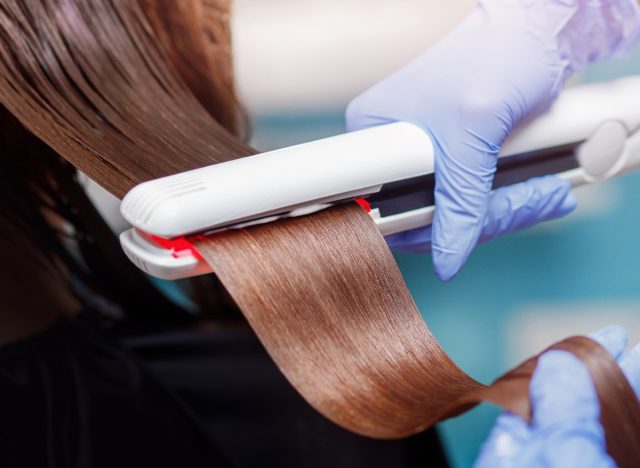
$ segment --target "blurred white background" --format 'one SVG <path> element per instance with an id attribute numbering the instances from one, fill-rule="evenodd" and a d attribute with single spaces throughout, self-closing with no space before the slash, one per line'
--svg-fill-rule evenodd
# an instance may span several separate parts
<path id="1" fill-rule="evenodd" d="M 243 102 L 252 113 L 264 113 L 295 112 L 307 109 L 333 109 L 345 106 L 352 97 L 415 56 L 456 25 L 473 6 L 473 0 L 234 0 L 232 20 L 237 85 Z"/>

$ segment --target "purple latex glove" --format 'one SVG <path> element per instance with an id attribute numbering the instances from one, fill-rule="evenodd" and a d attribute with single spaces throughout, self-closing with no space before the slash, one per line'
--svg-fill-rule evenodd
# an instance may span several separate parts
<path id="1" fill-rule="evenodd" d="M 617 53 L 634 41 L 638 34 L 638 12 L 633 0 L 616 0 L 607 2 L 558 0 L 484 0 L 461 25 L 414 61 L 357 97 L 347 108 L 347 128 L 353 130 L 398 121 L 407 121 L 422 126 L 432 137 L 435 146 L 436 208 L 433 228 L 390 237 L 391 247 L 413 251 L 432 251 L 436 275 L 445 282 L 455 276 L 480 238 L 487 239 L 569 213 L 575 206 L 568 184 L 556 178 L 544 178 L 490 192 L 500 147 L 512 129 L 533 113 L 549 105 L 570 75 L 587 62 Z"/>
<path id="2" fill-rule="evenodd" d="M 489 198 L 487 213 L 482 222 L 481 234 L 477 243 L 488 242 L 503 234 L 524 229 L 535 223 L 556 218 L 568 213 L 575 207 L 575 200 L 570 191 L 570 186 L 554 176 L 546 176 L 539 178 L 535 178 L 520 184 L 501 188 L 492 193 Z M 385 237 L 391 250 L 416 253 L 422 253 L 431 252 L 432 242 L 432 226 L 412 230 Z"/>
<path id="3" fill-rule="evenodd" d="M 533 417 L 530 425 L 513 413 L 503 413 L 498 419 L 475 464 L 476 468 L 538 467 L 563 468 L 614 467 L 615 464 L 606 451 L 604 432 L 599 420 L 600 410 L 599 400 L 587 369 L 578 358 L 565 351 L 550 351 L 541 356 L 530 384 L 530 395 L 533 407 Z M 640 394 L 640 344 L 623 354 L 626 344 L 626 331 L 623 327 L 611 326 L 589 335 L 606 348 L 617 361 L 637 394 Z"/>

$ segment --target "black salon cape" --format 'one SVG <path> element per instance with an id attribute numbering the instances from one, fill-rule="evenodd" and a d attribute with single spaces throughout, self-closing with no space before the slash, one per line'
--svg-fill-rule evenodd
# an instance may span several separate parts
<path id="1" fill-rule="evenodd" d="M 185 328 L 123 333 L 103 330 L 95 323 L 82 318 L 63 321 L 44 333 L 0 350 L 0 468 L 27 467 L 72 468 L 88 467 L 183 468 L 214 467 L 377 468 L 447 466 L 435 432 L 431 431 L 402 441 L 378 441 L 354 435 L 336 426 L 317 413 L 292 389 L 251 332 L 245 329 L 201 331 Z"/>

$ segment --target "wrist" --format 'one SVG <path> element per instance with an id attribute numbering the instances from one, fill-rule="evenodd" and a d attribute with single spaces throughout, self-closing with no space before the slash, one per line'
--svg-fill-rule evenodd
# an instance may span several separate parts
<path id="1" fill-rule="evenodd" d="M 639 0 L 579 0 L 572 2 L 557 0 L 478 0 L 479 8 L 485 10 L 487 14 L 493 17 L 507 18 L 515 23 L 517 18 L 526 21 L 524 29 L 544 45 L 549 55 L 556 65 L 564 68 L 563 73 L 567 76 L 584 68 L 587 64 L 614 56 L 626 55 L 640 38 L 640 11 Z"/>

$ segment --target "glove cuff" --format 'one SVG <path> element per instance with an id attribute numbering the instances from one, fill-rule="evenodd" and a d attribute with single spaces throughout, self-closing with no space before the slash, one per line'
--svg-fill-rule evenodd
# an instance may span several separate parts
<path id="1" fill-rule="evenodd" d="M 525 22 L 529 34 L 542 43 L 553 66 L 558 68 L 559 76 L 557 85 L 558 91 L 570 75 L 584 68 L 587 64 L 610 57 L 626 55 L 640 38 L 640 8 L 635 0 L 575 0 L 571 2 L 564 0 L 478 0 L 479 7 L 492 19 L 517 23 Z"/>

